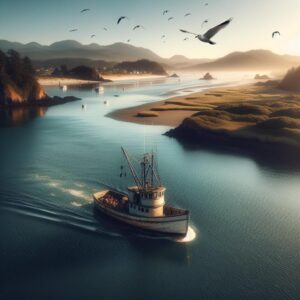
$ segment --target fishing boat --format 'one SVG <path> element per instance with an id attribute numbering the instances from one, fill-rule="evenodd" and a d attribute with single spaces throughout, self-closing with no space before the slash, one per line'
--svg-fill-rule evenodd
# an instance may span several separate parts
<path id="1" fill-rule="evenodd" d="M 117 220 L 147 231 L 171 235 L 186 236 L 189 223 L 189 211 L 184 209 L 174 207 L 165 203 L 165 195 L 166 189 L 162 184 L 156 167 L 156 163 L 153 152 L 144 154 L 142 159 L 139 163 L 141 170 L 140 177 L 126 150 L 122 146 L 122 151 L 134 181 L 135 185 L 128 187 L 128 194 L 111 189 L 100 191 L 93 195 L 94 205 L 95 209 Z M 127 175 L 126 169 L 121 165 L 121 177 Z"/>

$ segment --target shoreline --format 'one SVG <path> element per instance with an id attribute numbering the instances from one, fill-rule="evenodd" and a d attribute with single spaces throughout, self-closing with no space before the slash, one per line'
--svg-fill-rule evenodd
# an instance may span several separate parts
<path id="1" fill-rule="evenodd" d="M 245 149 L 252 148 L 262 152 L 264 148 L 274 151 L 274 147 L 286 149 L 290 152 L 300 148 L 300 92 L 288 91 L 278 88 L 278 81 L 267 81 L 254 84 L 241 85 L 233 87 L 214 88 L 187 95 L 174 97 L 164 100 L 112 112 L 106 116 L 117 120 L 147 125 L 163 125 L 171 127 L 165 134 L 180 141 L 195 144 L 209 145 L 216 144 L 220 147 L 232 146 Z"/>
<path id="2" fill-rule="evenodd" d="M 115 84 L 117 83 L 121 83 L 125 81 L 129 81 L 133 80 L 137 81 L 166 78 L 166 76 L 158 75 L 123 75 L 115 74 L 117 75 L 111 74 L 113 75 L 104 75 L 104 80 L 108 80 L 113 82 L 85 80 L 73 78 L 61 77 L 39 77 L 38 80 L 39 84 L 44 87 L 51 86 L 61 86 L 65 85 L 69 86 L 74 85 L 81 85 L 104 84 L 111 83 Z"/>
<path id="3" fill-rule="evenodd" d="M 252 83 L 248 84 L 218 86 L 209 87 L 205 86 L 203 90 L 198 92 L 188 93 L 185 95 L 175 96 L 171 96 L 172 92 L 168 93 L 171 97 L 165 99 L 132 107 L 119 109 L 111 112 L 105 116 L 118 121 L 140 124 L 143 125 L 147 125 L 168 126 L 173 128 L 181 124 L 184 119 L 190 117 L 197 112 L 191 105 L 189 111 L 187 107 L 183 110 L 164 110 L 156 111 L 157 116 L 150 117 L 146 117 L 136 116 L 141 112 L 148 112 L 154 109 L 162 106 L 169 102 L 186 100 L 184 99 L 189 98 L 195 98 L 203 96 L 207 93 L 214 92 L 222 92 L 223 90 L 236 88 L 237 89 L 254 85 Z"/>

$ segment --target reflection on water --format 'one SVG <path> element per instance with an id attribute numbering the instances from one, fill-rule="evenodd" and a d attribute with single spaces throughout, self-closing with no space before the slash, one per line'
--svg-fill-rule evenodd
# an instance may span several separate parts
<path id="1" fill-rule="evenodd" d="M 19 107 L 21 108 L 0 109 L 0 126 L 16 126 L 20 124 L 28 121 L 37 117 L 42 117 L 46 115 L 47 109 L 46 107 L 29 107 L 23 108 Z"/>

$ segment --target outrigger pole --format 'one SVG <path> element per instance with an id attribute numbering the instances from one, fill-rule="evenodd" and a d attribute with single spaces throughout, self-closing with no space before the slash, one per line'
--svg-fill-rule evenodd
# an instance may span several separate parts
<path id="1" fill-rule="evenodd" d="M 143 185 L 138 176 L 137 175 L 137 174 L 134 168 L 126 151 L 122 146 L 121 149 L 126 159 L 128 164 L 133 177 L 136 184 L 139 189 L 143 186 Z"/>

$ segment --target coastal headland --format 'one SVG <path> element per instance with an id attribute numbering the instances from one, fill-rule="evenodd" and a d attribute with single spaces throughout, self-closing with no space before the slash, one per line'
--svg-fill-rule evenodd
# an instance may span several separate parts
<path id="1" fill-rule="evenodd" d="M 123 121 L 153 125 L 164 125 L 173 127 L 166 135 L 193 143 L 216 143 L 220 145 L 245 147 L 261 145 L 268 146 L 284 146 L 298 149 L 300 145 L 300 92 L 280 89 L 278 81 L 266 81 L 253 84 L 234 87 L 217 88 L 187 95 L 175 97 L 162 101 L 122 110 L 116 111 L 107 116 Z"/>

